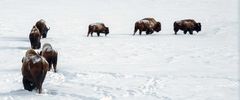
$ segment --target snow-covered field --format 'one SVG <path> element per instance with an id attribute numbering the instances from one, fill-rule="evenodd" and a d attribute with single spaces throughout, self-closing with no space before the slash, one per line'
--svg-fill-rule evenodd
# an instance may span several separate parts
<path id="1" fill-rule="evenodd" d="M 24 100 L 28 99 L 67 100 L 239 100 L 239 90 L 240 86 L 239 71 L 239 60 L 238 45 L 239 31 L 238 8 L 238 0 L 84 0 L 0 0 L 0 71 L 0 100 Z M 47 75 L 43 85 L 43 93 L 39 94 L 35 91 L 30 92 L 23 89 L 21 70 L 21 60 L 25 53 L 30 47 L 28 36 L 32 27 L 38 19 L 45 19 L 51 28 L 48 34 L 48 38 L 40 40 L 43 43 L 51 43 L 54 48 L 59 52 L 58 70 L 57 74 L 50 71 Z M 145 17 L 153 17 L 162 23 L 162 31 L 152 35 L 132 36 L 135 21 Z M 178 35 L 173 35 L 173 22 L 186 18 L 192 18 L 202 23 L 202 31 L 193 35 L 184 35 L 180 30 Z M 99 37 L 86 37 L 88 25 L 95 22 L 103 22 L 110 27 L 110 33 L 107 37 L 103 36 Z"/>

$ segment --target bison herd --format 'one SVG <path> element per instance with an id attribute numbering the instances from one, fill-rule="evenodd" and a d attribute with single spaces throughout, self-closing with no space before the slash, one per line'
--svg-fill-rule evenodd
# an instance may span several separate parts
<path id="1" fill-rule="evenodd" d="M 30 45 L 31 43 L 31 49 L 27 50 L 25 55 L 22 59 L 22 67 L 21 69 L 23 77 L 22 81 L 23 83 L 24 89 L 31 91 L 36 88 L 40 94 L 42 91 L 42 85 L 44 80 L 47 73 L 47 71 L 49 71 L 53 68 L 54 72 L 57 72 L 57 67 L 58 51 L 54 50 L 50 43 L 45 43 L 42 48 L 40 52 L 37 52 L 33 49 L 40 49 L 41 47 L 41 41 L 39 41 L 43 38 L 47 38 L 47 34 L 51 27 L 47 27 L 45 21 L 41 19 L 41 20 L 37 21 L 36 23 L 32 28 L 29 35 Z M 148 36 L 154 32 L 158 32 L 161 31 L 161 23 L 153 18 L 145 18 L 136 22 L 134 27 L 134 31 L 133 36 L 138 30 L 140 36 L 144 30 Z M 179 30 L 182 30 L 185 35 L 188 31 L 191 36 L 195 30 L 197 32 L 201 31 L 201 23 L 197 22 L 192 19 L 184 19 L 186 20 L 175 21 L 173 25 L 173 29 L 176 35 Z M 93 36 L 94 31 L 99 37 L 101 33 L 105 35 L 106 37 L 109 33 L 109 27 L 107 27 L 102 23 L 93 23 L 88 26 L 88 30 L 87 37 L 90 35 Z"/>

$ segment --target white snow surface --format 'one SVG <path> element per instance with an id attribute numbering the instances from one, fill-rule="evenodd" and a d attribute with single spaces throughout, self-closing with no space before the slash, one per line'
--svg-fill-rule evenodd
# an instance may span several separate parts
<path id="1" fill-rule="evenodd" d="M 239 63 L 238 42 L 239 34 L 238 5 L 238 0 L 84 0 L 0 0 L 0 58 L 0 100 L 40 100 L 44 99 L 49 100 L 239 100 Z M 44 19 L 50 28 L 47 39 L 41 39 L 42 44 L 46 43 L 50 43 L 58 53 L 58 59 L 57 74 L 49 70 L 43 84 L 43 94 L 38 94 L 35 90 L 30 92 L 23 89 L 21 72 L 22 58 L 30 47 L 28 36 L 33 25 L 40 19 Z M 146 36 L 145 33 L 141 36 L 138 35 L 132 36 L 135 22 L 146 17 L 152 17 L 161 22 L 162 26 L 162 31 Z M 186 19 L 191 18 L 202 24 L 202 31 L 193 35 L 183 35 L 182 31 L 177 32 L 180 35 L 173 35 L 173 21 Z M 110 28 L 110 33 L 106 38 L 105 36 L 97 37 L 95 33 L 93 37 L 86 37 L 89 23 L 102 22 Z"/>

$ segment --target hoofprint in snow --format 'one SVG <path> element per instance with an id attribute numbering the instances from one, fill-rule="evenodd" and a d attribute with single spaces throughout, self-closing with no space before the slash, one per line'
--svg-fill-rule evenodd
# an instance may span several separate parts
<path id="1" fill-rule="evenodd" d="M 200 0 L 196 1 L 186 0 L 179 1 L 171 0 L 166 1 L 162 0 L 123 0 L 115 1 L 107 0 L 103 2 L 98 0 L 78 1 L 80 0 L 50 0 L 37 1 L 31 0 L 2 0 L 0 3 L 0 56 L 2 59 L 0 61 L 0 100 L 46 99 L 50 100 L 54 99 L 98 100 L 239 100 L 238 53 L 238 36 L 239 22 L 237 18 L 237 0 Z M 32 26 L 40 19 L 45 19 L 47 23 L 51 28 L 48 34 L 48 38 L 41 40 L 42 44 L 49 43 L 59 52 L 58 69 L 58 73 L 48 72 L 43 85 L 43 94 L 38 94 L 35 90 L 31 92 L 23 90 L 21 70 L 21 61 L 26 51 L 30 46 L 28 36 Z M 135 22 L 145 17 L 153 17 L 162 23 L 162 31 L 148 35 L 138 35 L 132 36 Z M 173 22 L 186 18 L 192 18 L 202 23 L 202 31 L 193 35 L 184 35 L 180 30 L 177 35 L 173 35 Z M 104 22 L 110 29 L 110 33 L 108 36 L 96 37 L 86 37 L 88 25 L 95 22 Z M 227 4 L 232 6 L 225 7 Z"/>

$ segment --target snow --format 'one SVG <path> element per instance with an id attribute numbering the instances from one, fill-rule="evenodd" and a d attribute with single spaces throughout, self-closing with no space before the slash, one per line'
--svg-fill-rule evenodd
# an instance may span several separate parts
<path id="1" fill-rule="evenodd" d="M 85 1 L 77 0 L 43 0 L 39 1 L 33 0 L 1 0 L 0 5 L 0 58 L 0 100 L 7 100 L 43 99 L 54 100 L 71 100 L 75 99 L 80 100 L 180 100 L 239 100 L 239 64 L 238 41 L 239 31 L 238 8 L 238 0 L 183 0 L 179 1 L 173 0 L 92 0 Z M 21 70 L 22 63 L 21 61 L 25 54 L 26 50 L 30 48 L 30 43 L 28 37 L 33 25 L 40 19 L 44 19 L 50 28 L 47 39 L 41 39 L 42 44 L 46 43 L 50 43 L 58 53 L 58 73 L 52 71 L 48 72 L 43 85 L 43 94 L 38 94 L 35 90 L 31 92 L 23 90 Z M 145 34 L 132 36 L 135 22 L 146 17 L 152 17 L 161 22 L 162 26 L 162 30 L 158 33 L 146 36 Z M 174 35 L 173 28 L 174 21 L 190 18 L 202 23 L 202 31 L 193 35 L 184 35 L 182 31 L 177 32 L 180 35 Z M 88 25 L 97 22 L 102 22 L 109 27 L 111 33 L 107 36 L 95 37 L 87 37 Z"/>

